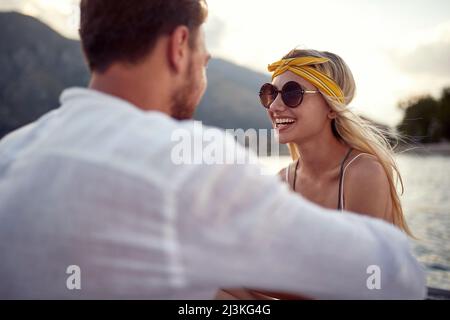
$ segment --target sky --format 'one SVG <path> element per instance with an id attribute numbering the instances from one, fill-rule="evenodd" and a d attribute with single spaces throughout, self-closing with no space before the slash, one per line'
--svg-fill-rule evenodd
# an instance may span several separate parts
<path id="1" fill-rule="evenodd" d="M 279 59 L 295 47 L 329 51 L 340 55 L 348 64 L 354 75 L 358 93 L 350 106 L 357 112 L 389 125 L 396 125 L 402 119 L 402 112 L 397 106 L 399 102 L 420 95 L 431 94 L 437 97 L 445 86 L 450 86 L 450 1 L 444 0 L 289 0 L 208 0 L 210 15 L 205 26 L 208 48 L 213 55 L 266 74 L 267 65 Z M 0 0 L 0 10 L 16 10 L 39 18 L 67 37 L 77 38 L 78 20 L 77 0 Z"/>

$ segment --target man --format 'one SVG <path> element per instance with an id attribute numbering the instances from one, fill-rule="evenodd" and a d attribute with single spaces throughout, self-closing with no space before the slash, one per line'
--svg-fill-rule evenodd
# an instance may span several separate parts
<path id="1" fill-rule="evenodd" d="M 424 273 L 410 253 L 406 237 L 393 227 L 382 222 L 350 214 L 342 215 L 320 208 L 293 194 L 275 177 L 262 176 L 257 165 L 195 165 L 175 163 L 172 156 L 175 144 L 170 137 L 178 130 L 188 131 L 198 139 L 191 117 L 206 88 L 205 69 L 209 56 L 205 48 L 202 26 L 207 14 L 206 2 L 200 0 L 82 0 L 80 33 L 83 49 L 92 74 L 89 89 L 74 88 L 63 91 L 60 108 L 4 138 L 0 144 L 0 298 L 213 298 L 217 288 L 247 287 L 301 294 L 314 298 L 424 298 Z M 246 153 L 232 141 L 220 134 L 218 142 Z M 379 276 L 376 287 L 371 286 L 371 276 Z"/>

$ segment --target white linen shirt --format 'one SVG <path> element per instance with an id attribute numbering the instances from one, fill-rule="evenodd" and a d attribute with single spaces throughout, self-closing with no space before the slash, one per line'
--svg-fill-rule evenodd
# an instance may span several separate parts
<path id="1" fill-rule="evenodd" d="M 10 134 L 0 141 L 0 298 L 119 299 L 211 299 L 219 287 L 246 287 L 291 292 L 322 299 L 423 298 L 425 294 L 424 272 L 411 254 L 408 240 L 400 231 L 384 222 L 352 214 L 337 214 L 333 211 L 321 208 L 292 193 L 278 177 L 262 175 L 258 165 L 194 164 L 176 164 L 171 157 L 176 142 L 172 139 L 173 130 L 186 129 L 197 139 L 193 121 L 177 121 L 160 112 L 145 112 L 121 99 L 89 89 L 73 88 L 63 91 L 60 108 L 50 112 L 33 123 Z M 368 268 L 374 265 L 381 269 L 381 289 L 368 289 Z M 68 284 L 71 273 L 69 266 L 79 266 L 79 282 L 82 288 L 69 290 Z M 239 153 L 247 152 L 222 134 L 223 144 L 236 147 Z"/>

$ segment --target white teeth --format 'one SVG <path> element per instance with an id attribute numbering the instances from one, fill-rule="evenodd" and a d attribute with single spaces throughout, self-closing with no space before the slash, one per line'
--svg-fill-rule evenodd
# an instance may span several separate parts
<path id="1" fill-rule="evenodd" d="M 280 124 L 293 123 L 295 122 L 295 120 L 286 118 L 279 118 L 275 119 L 276 124 Z"/>

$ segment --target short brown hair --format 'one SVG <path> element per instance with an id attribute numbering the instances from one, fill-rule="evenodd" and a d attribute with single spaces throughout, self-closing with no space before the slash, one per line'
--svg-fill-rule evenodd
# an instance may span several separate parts
<path id="1" fill-rule="evenodd" d="M 120 61 L 131 63 L 136 63 L 150 52 L 154 46 L 159 36 L 171 33 L 177 26 L 185 25 L 194 33 L 205 22 L 207 15 L 207 5 L 205 0 L 80 0 L 80 36 L 84 52 L 90 69 L 101 72 L 105 71 L 112 63 Z M 192 36 L 189 43 L 193 45 L 194 41 Z"/>

